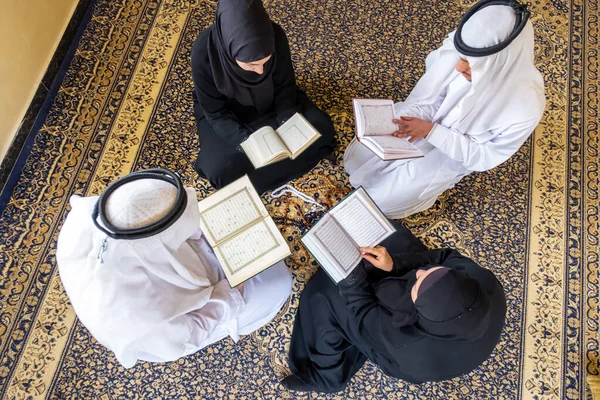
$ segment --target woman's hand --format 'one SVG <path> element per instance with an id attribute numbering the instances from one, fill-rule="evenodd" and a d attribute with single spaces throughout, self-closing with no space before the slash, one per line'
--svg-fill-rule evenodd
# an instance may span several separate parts
<path id="1" fill-rule="evenodd" d="M 374 247 L 361 247 L 360 250 L 363 254 L 362 255 L 363 258 L 368 261 L 372 264 L 377 268 L 387 272 L 391 271 L 393 267 L 393 260 L 386 249 L 382 246 L 378 246 Z"/>
<path id="2" fill-rule="evenodd" d="M 434 124 L 430 122 L 416 118 L 402 116 L 400 119 L 394 119 L 393 122 L 398 125 L 399 129 L 393 133 L 393 136 L 400 138 L 412 137 L 409 141 L 411 143 L 415 141 L 426 137 L 434 126 Z"/>

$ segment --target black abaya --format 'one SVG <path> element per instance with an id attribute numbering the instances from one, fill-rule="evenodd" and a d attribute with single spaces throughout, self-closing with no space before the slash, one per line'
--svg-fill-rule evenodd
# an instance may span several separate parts
<path id="1" fill-rule="evenodd" d="M 285 183 L 307 172 L 334 150 L 336 144 L 334 136 L 335 130 L 329 116 L 310 101 L 306 95 L 297 88 L 287 39 L 283 30 L 277 24 L 273 24 L 275 39 L 275 66 L 272 75 L 274 90 L 273 104 L 263 114 L 254 106 L 243 105 L 234 99 L 228 98 L 217 89 L 209 61 L 208 46 L 212 26 L 200 35 L 193 46 L 192 55 L 192 72 L 195 85 L 195 114 L 200 140 L 200 150 L 195 166 L 196 171 L 218 189 L 247 173 L 258 191 L 263 192 Z M 296 112 L 300 112 L 323 135 L 300 156 L 294 160 L 288 159 L 256 170 L 247 157 L 239 148 L 239 144 L 257 129 L 268 125 L 276 129 Z"/>
<path id="2" fill-rule="evenodd" d="M 290 368 L 293 374 L 282 383 L 290 389 L 308 391 L 335 392 L 343 390 L 352 377 L 368 359 L 379 365 L 384 373 L 413 383 L 451 379 L 471 371 L 485 361 L 498 343 L 503 326 L 506 310 L 505 298 L 502 287 L 493 274 L 454 250 L 446 249 L 427 251 L 420 241 L 405 228 L 397 226 L 398 232 L 381 244 L 395 257 L 394 269 L 389 273 L 361 264 L 351 276 L 336 286 L 321 268 L 313 277 L 302 293 L 293 331 L 290 352 Z M 388 309 L 382 307 L 372 289 L 385 278 L 396 276 L 407 276 L 411 271 L 429 265 L 440 265 L 461 270 L 477 281 L 489 297 L 491 306 L 490 323 L 483 335 L 475 340 L 445 340 L 425 334 L 414 326 L 393 328 L 392 316 Z"/>

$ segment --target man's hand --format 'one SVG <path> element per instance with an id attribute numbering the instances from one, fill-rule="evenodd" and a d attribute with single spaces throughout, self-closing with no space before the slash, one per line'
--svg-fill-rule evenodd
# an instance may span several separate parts
<path id="1" fill-rule="evenodd" d="M 377 246 L 373 248 L 369 247 L 361 247 L 360 250 L 363 254 L 361 256 L 372 264 L 377 268 L 387 272 L 391 271 L 393 267 L 393 260 L 387 251 L 383 246 Z"/>
<path id="2" fill-rule="evenodd" d="M 426 137 L 432 129 L 434 125 L 433 123 L 416 118 L 410 117 L 405 117 L 403 116 L 398 119 L 394 119 L 393 122 L 398 125 L 399 129 L 393 133 L 393 136 L 400 138 L 412 137 L 409 141 L 411 143 L 415 141 Z"/>
<path id="3" fill-rule="evenodd" d="M 236 286 L 237 289 L 243 297 L 243 289 L 245 282 L 242 283 Z"/>

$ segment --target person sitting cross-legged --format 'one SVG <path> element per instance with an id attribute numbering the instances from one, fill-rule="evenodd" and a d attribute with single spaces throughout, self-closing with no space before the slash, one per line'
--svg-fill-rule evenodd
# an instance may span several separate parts
<path id="1" fill-rule="evenodd" d="M 375 248 L 362 248 L 364 260 L 337 287 L 323 269 L 319 269 L 307 284 L 301 296 L 292 334 L 289 358 L 292 374 L 282 381 L 283 387 L 298 391 L 338 392 L 342 390 L 367 359 L 378 365 L 385 374 L 413 383 L 447 380 L 469 372 L 483 363 L 490 355 L 499 341 L 505 320 L 506 304 L 503 288 L 493 273 L 452 249 L 429 250 L 406 228 L 398 226 L 395 234 Z"/>

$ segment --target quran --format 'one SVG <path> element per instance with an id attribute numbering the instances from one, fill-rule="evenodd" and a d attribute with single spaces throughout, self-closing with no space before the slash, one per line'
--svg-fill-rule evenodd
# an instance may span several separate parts
<path id="1" fill-rule="evenodd" d="M 200 226 L 221 265 L 231 287 L 236 286 L 280 261 L 291 254 L 286 242 L 270 216 L 250 180 L 246 175 L 206 198 L 198 203 L 200 214 Z"/>
<path id="2" fill-rule="evenodd" d="M 241 143 L 242 148 L 256 169 L 289 158 L 294 159 L 318 139 L 321 135 L 300 113 L 296 113 L 287 121 L 276 130 L 268 126 L 263 127 L 254 132 L 248 139 Z"/>
<path id="3" fill-rule="evenodd" d="M 346 278 L 362 259 L 361 247 L 373 247 L 395 232 L 394 228 L 361 186 L 328 211 L 300 240 L 317 261 L 336 283 Z"/>
<path id="4" fill-rule="evenodd" d="M 354 99 L 353 104 L 356 126 L 356 132 L 359 142 L 368 148 L 383 160 L 409 159 L 414 158 L 423 157 L 423 153 L 410 143 L 407 139 L 395 137 L 391 134 L 398 130 L 398 126 L 391 121 L 396 118 L 394 108 L 394 104 L 392 100 L 371 99 Z"/>

